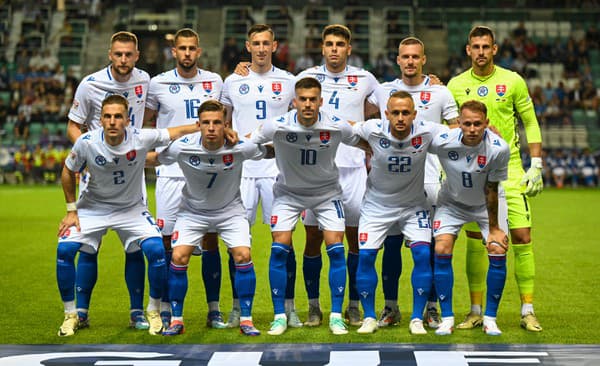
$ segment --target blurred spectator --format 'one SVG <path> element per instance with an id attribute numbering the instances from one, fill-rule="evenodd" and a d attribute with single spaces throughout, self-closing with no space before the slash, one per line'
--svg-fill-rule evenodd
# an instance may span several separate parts
<path id="1" fill-rule="evenodd" d="M 305 49 L 305 52 L 296 60 L 294 73 L 297 74 L 302 71 L 307 69 L 315 65 L 314 61 L 308 54 Z"/>
<path id="2" fill-rule="evenodd" d="M 595 49 L 600 48 L 600 33 L 597 28 L 593 23 L 586 31 L 585 40 L 589 48 L 593 48 Z"/>
<path id="3" fill-rule="evenodd" d="M 16 170 L 17 182 L 28 182 L 30 178 L 31 174 L 31 153 L 28 149 L 27 145 L 24 143 L 20 145 L 20 149 L 16 151 L 14 155 L 14 165 Z"/>
<path id="4" fill-rule="evenodd" d="M 364 68 L 364 64 L 362 58 L 355 52 L 352 52 L 348 58 L 348 62 L 347 60 L 348 65 L 354 66 L 358 68 Z"/>
<path id="5" fill-rule="evenodd" d="M 599 169 L 595 157 L 591 155 L 590 149 L 585 147 L 578 162 L 578 166 L 582 183 L 586 186 L 590 187 L 594 187 L 598 185 Z"/>
<path id="6" fill-rule="evenodd" d="M 512 34 L 515 39 L 520 41 L 523 42 L 527 36 L 527 30 L 523 21 L 520 21 L 515 29 L 512 30 Z"/>
<path id="7" fill-rule="evenodd" d="M 544 38 L 538 46 L 538 53 L 537 62 L 543 63 L 556 62 L 553 58 L 552 51 L 552 47 L 548 39 Z"/>
<path id="8" fill-rule="evenodd" d="M 552 178 L 554 185 L 558 188 L 563 188 L 565 180 L 568 178 L 568 165 L 567 160 L 563 153 L 562 149 L 557 149 L 553 155 L 549 160 Z"/>
<path id="9" fill-rule="evenodd" d="M 14 127 L 14 137 L 18 139 L 28 139 L 29 135 L 29 128 L 30 122 L 26 117 L 24 112 L 19 112 L 16 123 Z"/>
<path id="10" fill-rule="evenodd" d="M 239 62 L 239 56 L 240 52 L 235 38 L 233 37 L 229 37 L 226 42 L 222 50 L 221 55 L 222 64 L 221 67 L 221 71 L 224 75 L 232 73 L 236 66 Z"/>

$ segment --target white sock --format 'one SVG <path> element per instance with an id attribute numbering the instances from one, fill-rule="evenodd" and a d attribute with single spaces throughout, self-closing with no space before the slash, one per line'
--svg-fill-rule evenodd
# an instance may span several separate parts
<path id="1" fill-rule="evenodd" d="M 522 304 L 521 315 L 524 316 L 530 313 L 534 314 L 533 304 L 529 303 L 524 303 Z"/>
<path id="2" fill-rule="evenodd" d="M 160 311 L 163 312 L 167 312 L 171 313 L 171 308 L 170 303 L 166 302 L 161 302 L 160 307 Z"/>
<path id="3" fill-rule="evenodd" d="M 159 311 L 160 309 L 161 303 L 161 299 L 159 298 L 155 298 L 149 297 L 149 299 L 146 311 L 148 312 L 153 311 Z"/>
<path id="4" fill-rule="evenodd" d="M 437 302 L 434 302 L 428 301 L 426 307 L 428 309 L 432 309 L 432 308 L 437 310 Z"/>
<path id="5" fill-rule="evenodd" d="M 476 305 L 472 304 L 471 307 L 471 312 L 476 314 L 481 315 L 482 311 L 482 306 L 480 305 Z"/>
<path id="6" fill-rule="evenodd" d="M 394 310 L 398 309 L 398 304 L 397 300 L 387 300 L 386 298 L 385 302 L 385 306 L 390 308 L 390 309 Z"/>
<path id="7" fill-rule="evenodd" d="M 359 306 L 359 301 L 357 300 L 350 300 L 349 302 L 349 306 L 347 307 L 352 308 L 358 308 Z"/>
<path id="8" fill-rule="evenodd" d="M 320 308 L 320 303 L 318 298 L 314 298 L 316 299 L 309 299 L 308 301 L 310 306 L 311 304 L 312 306 Z"/>
<path id="9" fill-rule="evenodd" d="M 211 301 L 213 302 L 209 302 L 208 305 L 209 312 L 218 311 L 220 311 L 219 306 L 219 302 L 217 301 Z"/>
<path id="10" fill-rule="evenodd" d="M 286 313 L 288 313 L 295 310 L 295 305 L 293 297 L 292 299 L 285 299 L 285 309 Z"/>
<path id="11" fill-rule="evenodd" d="M 65 301 L 64 303 L 63 301 L 64 307 L 64 312 L 67 313 L 72 313 L 76 312 L 76 310 L 75 301 Z"/>
<path id="12" fill-rule="evenodd" d="M 233 302 L 232 309 L 236 309 L 239 310 L 241 309 L 240 304 L 239 298 L 235 298 L 234 300 L 233 298 Z"/>
<path id="13" fill-rule="evenodd" d="M 243 321 L 248 321 L 252 322 L 252 317 L 250 316 L 248 317 L 240 317 L 240 323 L 245 322 Z"/>

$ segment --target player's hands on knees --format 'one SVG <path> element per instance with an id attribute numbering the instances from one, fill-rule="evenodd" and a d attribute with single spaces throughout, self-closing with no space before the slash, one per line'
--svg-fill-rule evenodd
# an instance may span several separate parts
<path id="1" fill-rule="evenodd" d="M 77 211 L 68 211 L 66 215 L 59 224 L 58 237 L 62 237 L 67 231 L 67 230 L 73 226 L 75 226 L 78 232 L 81 231 L 80 225 L 79 218 L 77 214 Z"/>
<path id="2" fill-rule="evenodd" d="M 234 72 L 234 73 L 242 76 L 246 76 L 249 75 L 249 70 L 251 63 L 249 62 L 241 62 L 236 65 Z"/>
<path id="3" fill-rule="evenodd" d="M 506 253 L 508 250 L 508 237 L 506 233 L 502 230 L 498 228 L 490 229 L 490 233 L 488 235 L 486 243 L 486 247 L 489 253 L 493 253 L 498 254 Z"/>

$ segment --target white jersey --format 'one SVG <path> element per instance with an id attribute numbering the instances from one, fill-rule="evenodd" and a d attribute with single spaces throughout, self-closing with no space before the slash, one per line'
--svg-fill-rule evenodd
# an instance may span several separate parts
<path id="1" fill-rule="evenodd" d="M 368 176 L 365 200 L 371 200 L 388 207 L 408 207 L 425 205 L 425 197 L 423 181 L 426 156 L 433 137 L 448 127 L 432 122 L 414 122 L 409 135 L 404 140 L 399 140 L 392 136 L 388 120 L 373 119 L 355 125 L 354 130 L 359 136 L 368 142 L 372 149 L 373 153 L 371 160 L 371 169 Z"/>
<path id="2" fill-rule="evenodd" d="M 68 116 L 69 120 L 86 126 L 88 130 L 101 129 L 101 125 L 100 118 L 102 101 L 110 95 L 117 94 L 127 98 L 129 105 L 128 115 L 133 128 L 142 128 L 146 100 L 150 78 L 147 72 L 134 68 L 128 81 L 122 83 L 115 80 L 111 73 L 111 64 L 107 67 L 85 77 L 78 86 Z"/>
<path id="3" fill-rule="evenodd" d="M 97 212 L 117 210 L 130 207 L 137 204 L 143 204 L 143 174 L 146 157 L 146 153 L 159 146 L 168 144 L 170 140 L 168 131 L 164 129 L 137 129 L 129 127 L 125 130 L 125 140 L 117 146 L 110 146 L 104 140 L 104 129 L 97 129 L 86 133 L 78 138 L 65 162 L 68 169 L 80 173 L 86 166 L 91 175 L 86 187 L 80 194 L 77 204 L 78 209 L 92 209 Z"/>
<path id="4" fill-rule="evenodd" d="M 252 141 L 259 144 L 273 141 L 276 154 L 276 161 L 279 172 L 274 188 L 278 187 L 286 191 L 299 194 L 312 195 L 328 192 L 332 189 L 340 189 L 338 181 L 339 175 L 335 160 L 336 151 L 341 142 L 354 145 L 359 141 L 353 134 L 351 125 L 346 121 L 322 111 L 319 114 L 318 120 L 311 127 L 305 127 L 297 121 L 297 111 L 293 110 L 275 119 L 268 120 L 258 129 L 252 133 Z"/>
<path id="5" fill-rule="evenodd" d="M 151 78 L 146 107 L 157 112 L 157 128 L 165 128 L 194 123 L 198 120 L 198 109 L 203 102 L 210 99 L 219 100 L 221 94 L 223 83 L 220 75 L 206 70 L 198 69 L 197 75 L 192 78 L 183 78 L 177 73 L 177 69 L 173 69 Z M 162 165 L 156 168 L 156 175 L 163 177 L 184 177 L 177 163 L 169 165 Z"/>
<path id="6" fill-rule="evenodd" d="M 288 111 L 295 94 L 294 88 L 295 84 L 295 76 L 288 72 L 272 66 L 271 70 L 263 74 L 259 74 L 249 70 L 249 76 L 241 76 L 234 73 L 225 79 L 221 100 L 223 104 L 233 107 L 232 126 L 241 136 L 245 136 L 255 130 L 263 121 L 282 115 Z M 278 173 L 275 161 L 271 159 L 264 159 L 259 161 L 249 160 L 244 163 L 243 177 L 275 177 Z"/>
<path id="7" fill-rule="evenodd" d="M 316 78 L 322 84 L 322 89 L 323 105 L 321 109 L 331 114 L 350 121 L 364 121 L 364 105 L 370 95 L 378 88 L 379 84 L 373 75 L 369 72 L 363 69 L 351 66 L 347 66 L 344 71 L 337 73 L 333 73 L 327 70 L 326 65 L 321 65 L 306 70 L 300 73 L 297 77 L 298 80 L 308 76 Z M 363 151 L 357 148 L 353 148 L 348 146 L 341 146 L 336 158 L 336 164 L 340 167 L 347 167 L 356 168 L 365 166 L 365 155 Z"/>
<path id="8" fill-rule="evenodd" d="M 503 139 L 489 130 L 485 131 L 483 141 L 476 146 L 466 146 L 461 141 L 463 135 L 462 130 L 457 128 L 435 136 L 430 151 L 438 155 L 447 178 L 443 183 L 438 198 L 439 206 L 445 202 L 449 202 L 462 207 L 469 206 L 480 206 L 486 203 L 484 188 L 487 181 L 499 182 L 507 179 L 508 173 L 507 165 L 510 157 L 509 147 Z"/>
<path id="9" fill-rule="evenodd" d="M 240 184 L 243 160 L 252 159 L 261 159 L 265 154 L 266 149 L 242 138 L 236 146 L 225 145 L 217 150 L 211 151 L 202 146 L 201 133 L 195 133 L 176 140 L 159 154 L 159 162 L 167 164 L 177 163 L 181 168 L 186 180 L 182 193 L 182 203 L 193 210 L 215 210 L 223 208 L 235 200 L 241 203 L 240 192 Z"/>
<path id="10" fill-rule="evenodd" d="M 458 109 L 454 98 L 446 86 L 440 85 L 431 85 L 429 76 L 426 76 L 421 84 L 415 86 L 407 85 L 400 79 L 381 84 L 374 94 L 369 99 L 370 102 L 379 106 L 382 120 L 384 119 L 388 100 L 390 95 L 397 91 L 405 91 L 411 94 L 417 112 L 416 121 L 428 121 L 441 123 L 445 120 L 450 120 L 459 116 Z M 425 174 L 425 183 L 439 183 L 439 161 L 436 155 L 429 154 L 427 160 Z"/>

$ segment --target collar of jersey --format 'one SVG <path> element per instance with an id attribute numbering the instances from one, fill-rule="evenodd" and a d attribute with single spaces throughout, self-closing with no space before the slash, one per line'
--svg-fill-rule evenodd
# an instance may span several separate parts
<path id="1" fill-rule="evenodd" d="M 484 82 L 486 81 L 495 75 L 496 70 L 496 66 L 494 64 L 493 72 L 488 75 L 484 77 L 481 77 L 475 74 L 474 75 L 473 68 L 471 68 L 470 73 L 472 78 L 479 80 L 480 82 Z"/>

